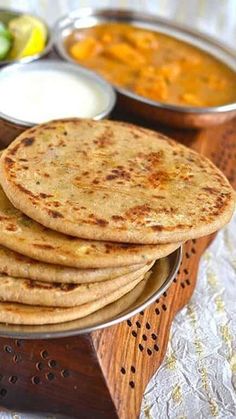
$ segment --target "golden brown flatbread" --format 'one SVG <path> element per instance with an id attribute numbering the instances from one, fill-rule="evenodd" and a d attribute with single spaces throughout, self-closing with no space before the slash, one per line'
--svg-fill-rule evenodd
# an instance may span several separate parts
<path id="1" fill-rule="evenodd" d="M 28 334 L 33 332 L 40 333 L 57 333 L 84 328 L 86 328 L 112 320 L 120 314 L 138 307 L 142 302 L 142 304 L 155 294 L 164 283 L 170 272 L 170 262 L 168 258 L 163 258 L 156 262 L 150 271 L 145 274 L 145 278 L 141 281 L 137 280 L 132 282 L 112 293 L 107 295 L 100 299 L 77 307 L 70 308 L 44 307 L 14 303 L 8 303 L 0 302 L 0 322 L 8 324 L 2 324 L 0 329 L 9 333 L 9 324 L 11 324 L 11 332 L 22 333 Z M 46 329 L 42 326 L 35 327 L 38 325 L 45 325 Z M 62 323 L 72 321 L 66 325 Z M 21 326 L 22 325 L 32 325 L 30 326 Z"/>
<path id="2" fill-rule="evenodd" d="M 5 274 L 9 276 L 48 282 L 67 283 L 74 284 L 78 283 L 79 284 L 104 281 L 116 278 L 138 270 L 145 265 L 130 265 L 122 267 L 113 268 L 87 269 L 72 268 L 60 265 L 52 264 L 41 262 L 18 253 L 5 247 L 0 245 L 0 274 Z"/>
<path id="3" fill-rule="evenodd" d="M 0 302 L 0 322 L 2 323 L 24 325 L 34 325 L 53 324 L 71 321 L 77 319 L 87 316 L 119 299 L 124 295 L 131 291 L 134 287 L 140 283 L 140 277 L 134 281 L 111 293 L 106 295 L 100 299 L 75 307 L 70 308 L 46 307 L 13 303 Z"/>
<path id="4" fill-rule="evenodd" d="M 91 278 L 97 275 L 95 272 L 91 273 L 91 269 L 119 267 L 136 264 L 145 264 L 153 260 L 161 258 L 171 253 L 181 245 L 177 243 L 164 245 L 138 245 L 84 240 L 59 233 L 44 227 L 26 216 L 12 205 L 8 199 L 0 185 L 0 244 L 9 248 L 19 253 L 40 261 L 59 265 L 85 269 L 90 269 Z"/>
<path id="5" fill-rule="evenodd" d="M 158 133 L 121 122 L 70 119 L 50 122 L 30 129 L 21 134 L 4 152 L 0 161 L 0 181 L 8 197 L 16 207 L 33 219 L 50 228 L 69 235 L 91 239 L 135 243 L 166 243 L 183 241 L 212 233 L 228 222 L 233 212 L 235 202 L 233 190 L 224 176 L 208 159 Z"/>
<path id="6" fill-rule="evenodd" d="M 140 278 L 141 281 L 145 274 L 150 269 L 153 264 L 147 265 L 135 272 L 132 272 L 126 275 L 103 282 L 92 283 L 88 284 L 71 284 L 49 283 L 21 278 L 16 278 L 4 275 L 0 275 L 0 301 L 9 302 L 14 302 L 38 306 L 61 307 L 72 307 L 84 304 L 91 301 L 97 300 L 123 287 L 127 284 Z"/>

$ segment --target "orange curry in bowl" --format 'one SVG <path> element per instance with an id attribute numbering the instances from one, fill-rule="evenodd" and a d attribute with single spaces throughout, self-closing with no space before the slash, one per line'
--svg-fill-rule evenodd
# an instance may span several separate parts
<path id="1" fill-rule="evenodd" d="M 210 107 L 225 105 L 236 101 L 236 73 L 226 65 L 209 54 L 185 42 L 168 35 L 122 23 L 104 23 L 93 27 L 74 30 L 65 40 L 65 47 L 70 56 L 79 63 L 99 73 L 114 85 L 122 87 L 147 98 L 156 101 L 185 106 Z"/>

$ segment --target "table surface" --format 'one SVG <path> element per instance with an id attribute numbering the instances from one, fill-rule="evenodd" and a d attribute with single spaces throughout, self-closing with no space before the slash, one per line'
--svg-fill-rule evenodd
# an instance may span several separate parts
<path id="1" fill-rule="evenodd" d="M 176 317 L 172 326 L 171 335 L 166 356 L 162 366 L 149 383 L 143 399 L 141 419 L 165 419 L 220 418 L 225 419 L 236 418 L 236 310 L 235 306 L 236 296 L 236 213 L 234 219 L 225 229 L 220 232 L 215 240 L 203 257 L 201 261 L 197 286 L 191 301 Z M 195 27 L 219 38 L 230 46 L 235 48 L 236 31 L 236 0 L 223 0 L 219 3 L 212 0 L 159 0 L 158 4 L 149 0 L 136 2 L 135 9 L 148 11 L 154 14 L 158 14 Z M 132 1 L 104 1 L 44 0 L 0 0 L 0 7 L 12 7 L 26 11 L 31 11 L 44 17 L 51 25 L 57 17 L 79 6 L 122 7 L 134 8 Z M 0 419 L 42 418 L 42 415 L 22 414 L 10 412 L 0 412 Z"/>

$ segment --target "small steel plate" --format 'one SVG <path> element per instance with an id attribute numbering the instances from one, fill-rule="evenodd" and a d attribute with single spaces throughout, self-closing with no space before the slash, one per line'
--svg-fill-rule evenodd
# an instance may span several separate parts
<path id="1" fill-rule="evenodd" d="M 53 325 L 33 326 L 0 324 L 0 336 L 5 337 L 28 339 L 44 339 L 64 337 L 88 333 L 105 327 L 112 326 L 133 316 L 143 310 L 163 294 L 171 284 L 176 275 L 180 265 L 182 253 L 181 247 L 170 255 L 157 261 L 151 270 L 152 272 L 150 276 L 142 281 L 130 292 L 116 302 L 82 319 L 62 323 Z"/>

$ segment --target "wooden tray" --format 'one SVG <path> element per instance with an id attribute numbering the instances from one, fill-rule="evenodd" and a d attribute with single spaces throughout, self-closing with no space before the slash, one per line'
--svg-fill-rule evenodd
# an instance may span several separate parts
<path id="1" fill-rule="evenodd" d="M 175 315 L 189 300 L 195 287 L 199 258 L 212 239 L 210 236 L 188 242 L 184 248 L 184 255 L 180 271 L 168 291 L 150 307 L 127 321 L 113 327 L 77 337 L 51 340 L 26 341 L 0 338 L 0 404 L 6 409 L 58 413 L 79 419 L 108 418 L 134 419 L 139 415 L 143 392 L 150 379 L 161 364 L 166 351 L 171 323 Z M 172 131 L 159 127 L 154 127 L 168 134 L 212 159 L 216 164 L 228 177 L 232 184 L 236 187 L 236 119 L 226 124 L 208 130 L 196 131 Z"/>

